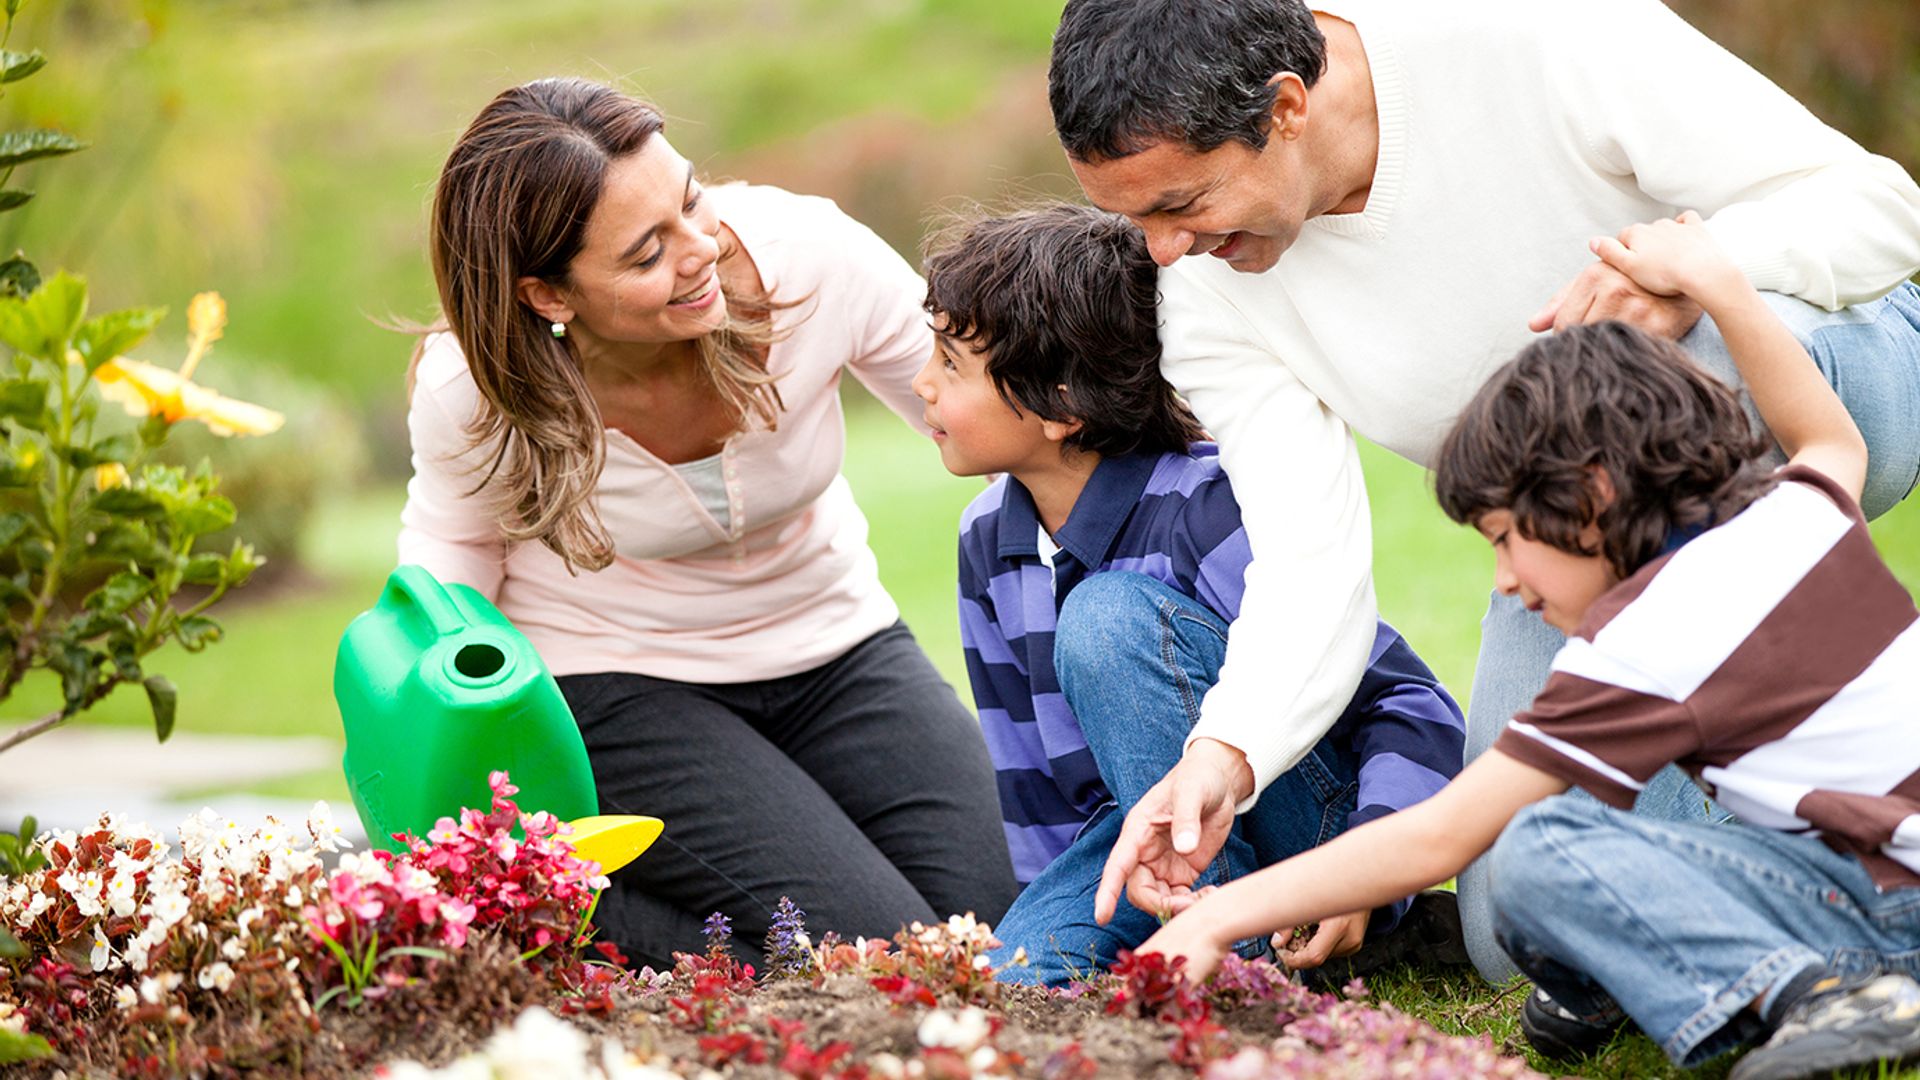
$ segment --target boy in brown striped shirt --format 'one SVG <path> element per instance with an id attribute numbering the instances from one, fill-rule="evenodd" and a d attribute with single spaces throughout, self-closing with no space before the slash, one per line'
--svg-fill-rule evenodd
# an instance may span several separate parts
<path id="1" fill-rule="evenodd" d="M 1790 462 L 1775 473 L 1735 396 L 1673 346 L 1613 322 L 1577 328 L 1538 341 L 1494 376 L 1465 411 L 1440 453 L 1436 490 L 1449 516 L 1477 527 L 1496 548 L 1496 584 L 1570 635 L 1543 693 L 1439 796 L 1204 896 L 1168 884 L 1148 851 L 1130 880 L 1103 880 L 1099 905 L 1107 909 L 1125 887 L 1136 907 L 1184 911 L 1141 947 L 1187 958 L 1190 974 L 1205 976 L 1231 941 L 1393 899 L 1451 877 L 1491 846 L 1496 927 L 1503 947 L 1537 983 L 1521 1024 L 1536 1047 L 1556 1056 L 1591 1052 L 1630 1017 L 1682 1066 L 1767 1036 L 1731 1073 L 1738 1080 L 1818 1075 L 1847 1065 L 1920 1056 L 1920 634 L 1920 611 L 1876 553 L 1857 502 L 1868 460 L 1857 428 L 1810 358 L 1690 213 L 1593 241 L 1594 253 L 1652 293 L 1690 297 L 1718 323 L 1756 405 Z M 1630 813 L 1636 793 L 1664 765 L 1676 763 L 1740 820 L 1715 825 L 1652 820 Z"/>

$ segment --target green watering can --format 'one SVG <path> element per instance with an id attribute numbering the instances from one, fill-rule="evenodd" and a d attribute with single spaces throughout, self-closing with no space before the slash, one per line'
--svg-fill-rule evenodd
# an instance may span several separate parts
<path id="1" fill-rule="evenodd" d="M 339 643 L 333 686 L 347 739 L 343 765 L 356 808 L 372 844 L 398 852 L 393 832 L 426 836 L 439 818 L 492 803 L 486 779 L 492 770 L 509 771 L 523 809 L 544 810 L 574 826 L 568 840 L 582 857 L 595 860 L 607 874 L 641 854 L 664 828 L 656 817 L 599 815 L 596 790 L 586 751 L 575 721 L 553 677 L 527 639 L 479 592 L 462 584 L 444 585 L 424 568 L 408 564 L 392 572 L 377 605 L 353 619 Z"/>

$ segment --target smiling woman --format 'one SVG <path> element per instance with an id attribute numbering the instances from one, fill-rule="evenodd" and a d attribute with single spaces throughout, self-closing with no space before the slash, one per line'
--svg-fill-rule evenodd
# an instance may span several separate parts
<path id="1" fill-rule="evenodd" d="M 910 380 L 932 349 L 918 276 L 894 251 L 827 201 L 749 184 L 706 187 L 663 136 L 661 115 L 648 105 L 586 80 L 544 80 L 502 92 L 459 139 L 441 175 L 432 213 L 434 264 L 449 332 L 427 335 L 414 359 L 410 419 L 414 463 L 399 556 L 492 597 L 554 670 L 584 735 L 604 811 L 656 815 L 668 824 L 661 842 L 615 878 L 596 919 L 636 960 L 663 967 L 675 951 L 699 952 L 704 915 L 723 911 L 747 942 L 759 938 L 781 896 L 792 896 L 818 928 L 885 937 L 902 923 L 969 911 L 997 920 L 1014 886 L 979 727 L 915 643 L 878 579 L 864 520 L 840 472 L 845 439 L 837 389 L 844 370 L 924 432 Z"/>

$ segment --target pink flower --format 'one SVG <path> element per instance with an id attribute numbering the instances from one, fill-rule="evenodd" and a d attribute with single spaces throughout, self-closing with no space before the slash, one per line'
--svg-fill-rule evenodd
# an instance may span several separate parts
<path id="1" fill-rule="evenodd" d="M 520 789 L 511 783 L 507 772 L 497 770 L 490 772 L 488 782 L 490 788 L 497 798 L 506 799 L 518 793 Z"/>

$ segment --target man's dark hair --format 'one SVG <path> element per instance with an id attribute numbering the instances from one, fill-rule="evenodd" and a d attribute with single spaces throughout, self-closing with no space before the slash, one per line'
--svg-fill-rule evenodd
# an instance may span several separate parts
<path id="1" fill-rule="evenodd" d="M 1776 483 L 1762 459 L 1772 444 L 1753 427 L 1732 389 L 1695 364 L 1679 346 L 1616 321 L 1573 328 L 1538 340 L 1497 371 L 1466 408 L 1441 446 L 1434 479 L 1441 508 L 1456 522 L 1473 524 L 1488 512 L 1509 510 L 1521 535 L 1577 555 L 1603 555 L 1622 579 L 1660 555 L 1676 532 L 1724 523 Z M 1600 510 L 1593 469 L 1603 469 L 1614 490 L 1614 501 Z M 1578 534 L 1591 522 L 1602 532 L 1598 551 L 1582 546 Z"/>
<path id="2" fill-rule="evenodd" d="M 1267 142 L 1275 91 L 1268 81 L 1279 72 L 1293 72 L 1310 88 L 1325 70 L 1325 41 L 1308 7 L 1300 0 L 1070 0 L 1053 39 L 1048 96 L 1058 137 L 1070 158 L 1091 162 L 1126 157 L 1161 142 L 1177 142 L 1208 152 L 1233 139 L 1259 151 Z"/>
<path id="3" fill-rule="evenodd" d="M 1061 204 L 967 222 L 949 231 L 950 241 L 936 240 L 925 261 L 926 310 L 946 320 L 942 331 L 986 354 L 986 372 L 1010 406 L 1058 422 L 1080 421 L 1080 429 L 1063 441 L 1065 445 L 1110 457 L 1139 451 L 1181 451 L 1204 434 L 1192 414 L 1161 376 L 1156 316 L 1157 270 L 1140 232 L 1122 217 L 1079 205 Z"/>

